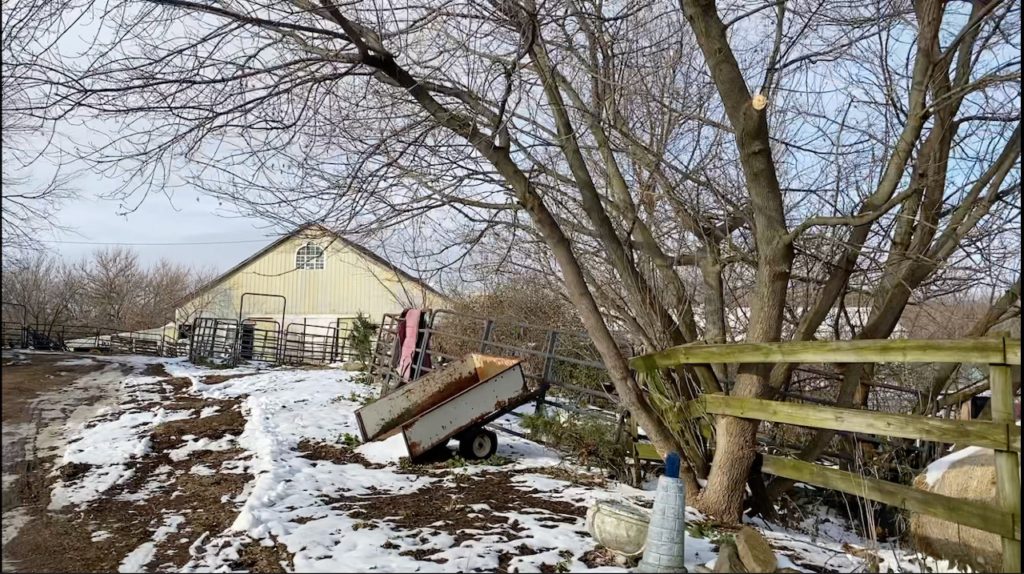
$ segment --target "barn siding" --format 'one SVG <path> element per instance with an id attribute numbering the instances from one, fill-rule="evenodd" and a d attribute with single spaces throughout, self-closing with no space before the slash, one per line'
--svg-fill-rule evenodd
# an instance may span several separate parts
<path id="1" fill-rule="evenodd" d="M 319 235 L 308 237 L 292 237 L 230 275 L 179 308 L 178 321 L 185 321 L 190 309 L 203 308 L 201 316 L 230 318 L 238 316 L 241 297 L 245 292 L 283 295 L 287 298 L 286 323 L 307 321 L 311 324 L 327 324 L 338 318 L 351 318 L 362 312 L 377 322 L 383 314 L 397 312 L 408 306 L 434 306 L 439 302 L 437 297 L 415 282 L 402 279 L 399 275 L 339 241 Z M 263 317 L 280 320 L 283 302 L 278 298 L 246 296 L 243 317 Z M 326 248 L 325 269 L 295 269 L 295 254 L 308 240 Z"/>

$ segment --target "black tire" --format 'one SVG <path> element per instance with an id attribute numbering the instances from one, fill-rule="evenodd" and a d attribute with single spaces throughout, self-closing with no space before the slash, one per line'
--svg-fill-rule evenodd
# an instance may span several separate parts
<path id="1" fill-rule="evenodd" d="M 462 435 L 459 444 L 459 452 L 461 457 L 466 460 L 480 460 L 487 459 L 494 455 L 497 449 L 497 436 L 495 432 L 478 428 L 476 432 L 467 432 Z"/>

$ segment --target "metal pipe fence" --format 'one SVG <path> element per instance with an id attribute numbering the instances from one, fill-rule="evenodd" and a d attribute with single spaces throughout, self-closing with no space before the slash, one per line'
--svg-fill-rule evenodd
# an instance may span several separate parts
<path id="1" fill-rule="evenodd" d="M 600 407 L 607 412 L 596 411 L 595 416 L 616 417 L 619 402 L 606 369 L 586 333 L 560 330 L 549 327 L 502 319 L 478 317 L 447 310 L 428 311 L 423 325 L 417 329 L 418 336 L 413 365 L 408 378 L 413 380 L 469 353 L 498 354 L 522 359 L 524 376 L 534 388 L 544 387 L 548 390 L 538 401 L 538 405 L 547 404 L 561 408 L 563 404 L 550 399 L 559 398 L 584 406 Z M 370 372 L 373 379 L 381 385 L 383 394 L 402 380 L 397 370 L 400 349 L 398 332 L 400 316 L 388 313 L 382 320 Z M 633 354 L 631 346 L 622 342 L 623 353 Z"/>
<path id="2" fill-rule="evenodd" d="M 161 331 L 149 330 L 127 330 L 100 326 L 67 324 L 3 322 L 2 329 L 2 343 L 5 348 L 11 348 L 65 351 L 97 351 L 158 356 L 183 356 L 188 345 Z"/>
<path id="3" fill-rule="evenodd" d="M 233 365 L 246 361 L 258 361 L 277 364 L 300 365 L 304 364 L 321 365 L 355 360 L 356 352 L 350 343 L 352 329 L 344 324 L 340 317 L 328 326 L 295 322 L 284 325 L 272 320 L 237 319 L 200 317 L 192 322 L 188 357 L 193 362 L 217 362 Z"/>

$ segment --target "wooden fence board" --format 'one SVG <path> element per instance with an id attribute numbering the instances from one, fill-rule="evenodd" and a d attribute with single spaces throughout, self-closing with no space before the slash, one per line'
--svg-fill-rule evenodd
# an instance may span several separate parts
<path id="1" fill-rule="evenodd" d="M 762 472 L 816 486 L 836 490 L 996 534 L 1003 538 L 1003 566 L 1006 571 L 1020 571 L 1020 429 L 1013 421 L 1013 396 L 1010 365 L 1020 365 L 1020 339 L 1001 337 L 958 340 L 882 340 L 826 341 L 679 346 L 631 359 L 631 367 L 641 372 L 693 364 L 810 363 L 989 363 L 993 400 L 993 421 L 953 420 L 806 404 L 798 404 L 716 394 L 705 395 L 676 407 L 684 420 L 708 413 L 828 430 L 977 446 L 996 450 L 998 505 L 955 498 L 794 459 L 764 455 Z M 654 458 L 658 455 L 650 445 L 636 445 L 637 458 Z"/>
<path id="2" fill-rule="evenodd" d="M 1004 341 L 1006 346 L 1005 351 L 1005 364 L 1012 365 L 1021 365 L 1021 341 L 1018 339 L 1005 338 Z"/>
<path id="3" fill-rule="evenodd" d="M 1007 450 L 1020 449 L 1019 439 L 1015 442 L 1008 439 L 1008 432 L 1017 430 L 1017 426 L 988 421 L 968 420 L 952 420 L 921 416 L 892 414 L 873 411 L 783 402 L 715 394 L 709 394 L 695 400 L 704 402 L 704 410 L 709 413 L 822 429 L 968 445 Z"/>
<path id="4" fill-rule="evenodd" d="M 977 501 L 970 501 L 923 491 L 918 489 L 802 461 L 769 455 L 765 455 L 763 459 L 762 472 L 811 485 L 840 491 L 911 511 L 925 514 L 1002 536 L 1020 540 L 1020 514 L 1008 512 L 993 505 Z"/>
<path id="5" fill-rule="evenodd" d="M 1014 452 L 996 450 L 995 455 L 995 467 L 997 486 L 997 501 L 1004 511 L 1020 512 L 1021 503 L 1019 454 Z M 1016 436 L 1019 453 L 1019 426 L 1014 425 L 1014 395 L 1010 367 L 1005 365 L 990 365 L 992 419 L 996 422 L 1001 422 L 1013 428 L 1007 430 Z M 1021 572 L 1021 550 L 1019 532 L 1016 538 L 1004 536 L 1002 541 L 1003 559 L 1003 572 Z"/>
<path id="6" fill-rule="evenodd" d="M 882 340 L 822 341 L 724 344 L 716 345 L 683 345 L 632 358 L 630 364 L 635 370 L 646 370 L 674 367 L 682 364 L 743 363 L 882 363 L 886 362 L 909 363 L 933 362 L 946 363 L 995 363 L 1020 364 L 1020 340 L 986 339 L 940 340 L 886 339 Z"/>

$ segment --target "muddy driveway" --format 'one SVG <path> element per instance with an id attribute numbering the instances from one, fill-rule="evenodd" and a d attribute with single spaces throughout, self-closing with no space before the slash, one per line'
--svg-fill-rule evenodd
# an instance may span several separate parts
<path id="1" fill-rule="evenodd" d="M 8 572 L 7 546 L 31 515 L 40 488 L 44 488 L 46 476 L 52 468 L 55 459 L 65 446 L 68 431 L 83 423 L 105 407 L 117 404 L 119 384 L 124 375 L 140 367 L 114 357 L 99 357 L 61 353 L 16 351 L 4 350 L 0 364 L 0 388 L 2 392 L 2 513 L 2 534 L 4 549 L 4 570 Z"/>

